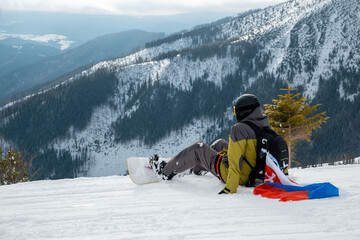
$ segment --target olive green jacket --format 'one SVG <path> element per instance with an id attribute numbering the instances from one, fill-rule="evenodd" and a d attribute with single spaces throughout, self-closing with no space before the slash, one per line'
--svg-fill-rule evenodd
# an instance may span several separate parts
<path id="1" fill-rule="evenodd" d="M 229 137 L 229 142 L 227 154 L 229 167 L 227 169 L 224 164 L 220 164 L 220 171 L 223 178 L 226 183 L 226 185 L 223 190 L 227 193 L 236 193 L 238 185 L 243 185 L 247 183 L 249 179 L 249 175 L 251 171 L 250 167 L 244 160 L 245 157 L 251 165 L 255 167 L 256 161 L 256 154 L 257 140 L 256 135 L 252 128 L 243 121 L 249 121 L 253 123 L 261 128 L 266 126 L 270 126 L 269 121 L 267 116 L 263 115 L 261 107 L 258 107 L 248 116 L 240 122 L 232 126 Z"/>

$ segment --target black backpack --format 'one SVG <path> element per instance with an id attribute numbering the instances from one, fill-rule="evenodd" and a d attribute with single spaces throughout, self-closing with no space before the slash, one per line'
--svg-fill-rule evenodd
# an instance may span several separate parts
<path id="1" fill-rule="evenodd" d="M 283 137 L 275 132 L 269 127 L 260 128 L 253 123 L 248 121 L 243 122 L 248 125 L 252 128 L 256 135 L 257 139 L 257 150 L 256 165 L 252 166 L 245 158 L 244 160 L 250 167 L 252 170 L 249 176 L 249 180 L 246 186 L 251 187 L 255 186 L 255 179 L 259 179 L 263 181 L 264 179 L 265 168 L 266 160 L 266 153 L 262 152 L 261 149 L 265 149 L 277 160 L 280 167 L 283 172 L 287 175 L 287 170 L 289 155 L 287 144 Z"/>

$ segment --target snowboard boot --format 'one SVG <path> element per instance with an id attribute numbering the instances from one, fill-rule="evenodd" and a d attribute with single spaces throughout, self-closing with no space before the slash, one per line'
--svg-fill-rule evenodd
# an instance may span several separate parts
<path id="1" fill-rule="evenodd" d="M 154 171 L 156 173 L 164 180 L 170 180 L 169 176 L 165 175 L 162 171 L 166 164 L 167 163 L 163 160 L 160 161 L 159 159 L 159 155 L 158 154 L 154 154 L 153 156 L 149 158 L 149 164 Z"/>

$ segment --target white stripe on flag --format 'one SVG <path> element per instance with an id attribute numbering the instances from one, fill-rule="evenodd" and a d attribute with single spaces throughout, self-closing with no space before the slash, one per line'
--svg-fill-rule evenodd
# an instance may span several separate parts
<path id="1" fill-rule="evenodd" d="M 281 170 L 276 159 L 268 152 L 266 150 L 262 149 L 262 151 L 266 153 L 266 162 L 265 173 L 264 182 L 273 182 L 282 184 L 287 185 L 297 186 L 299 185 L 295 183 L 289 180 L 289 179 Z"/>

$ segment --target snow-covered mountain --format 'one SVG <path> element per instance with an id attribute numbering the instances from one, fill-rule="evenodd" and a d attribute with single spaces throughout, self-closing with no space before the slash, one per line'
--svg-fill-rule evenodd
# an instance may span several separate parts
<path id="1" fill-rule="evenodd" d="M 237 195 L 217 195 L 224 185 L 210 173 L 203 176 L 189 175 L 169 181 L 140 186 L 133 184 L 128 176 L 116 176 L 96 178 L 82 178 L 51 181 L 38 181 L 0 186 L 0 238 L 10 240 L 25 239 L 29 240 L 46 239 L 70 239 L 74 240 L 105 239 L 271 239 L 305 239 L 314 240 L 321 239 L 336 240 L 340 239 L 355 240 L 360 239 L 360 180 L 359 175 L 360 165 L 333 166 L 290 170 L 290 177 L 300 183 L 330 182 L 334 185 L 350 193 L 350 196 L 292 202 L 280 202 L 276 199 L 267 199 L 253 194 L 253 188 L 238 187 Z"/>
<path id="2" fill-rule="evenodd" d="M 347 1 L 337 0 L 307 0 L 301 1 L 294 0 L 286 3 L 264 9 L 251 14 L 241 14 L 222 24 L 214 24 L 207 27 L 173 36 L 158 42 L 166 42 L 165 43 L 134 54 L 122 59 L 118 59 L 112 62 L 101 62 L 82 74 L 91 74 L 94 70 L 104 67 L 110 67 L 121 69 L 126 66 L 131 68 L 133 63 L 140 58 L 151 64 L 155 64 L 151 74 L 160 73 L 168 64 L 169 60 L 150 62 L 159 55 L 175 51 L 185 50 L 190 51 L 205 44 L 219 43 L 226 44 L 228 48 L 235 47 L 238 42 L 246 41 L 255 42 L 260 45 L 262 49 L 256 56 L 262 57 L 264 53 L 271 53 L 265 71 L 272 73 L 280 73 L 285 78 L 293 78 L 294 86 L 303 85 L 307 96 L 313 98 L 318 88 L 318 80 L 321 75 L 326 78 L 330 76 L 332 70 L 337 69 L 343 64 L 349 68 L 357 68 L 360 61 L 359 1 L 353 0 Z M 191 74 L 179 76 L 179 79 L 200 77 L 204 75 L 203 71 L 196 72 L 198 66 L 179 65 L 191 70 Z M 219 83 L 225 77 L 221 76 L 217 77 L 209 77 L 208 81 Z M 219 72 L 225 75 L 232 74 L 235 70 L 231 67 Z M 173 76 L 168 81 L 178 82 Z M 173 57 L 174 63 L 178 64 L 177 59 Z M 237 58 L 230 56 L 231 61 Z M 220 70 L 212 68 L 215 72 Z M 180 71 L 175 71 L 175 76 Z"/>
<path id="3" fill-rule="evenodd" d="M 31 93 L 48 88 L 56 82 L 61 82 L 79 72 L 90 67 L 94 63 L 107 59 L 111 59 L 132 53 L 137 48 L 142 49 L 146 42 L 164 37 L 164 33 L 153 33 L 137 30 L 131 30 L 110 34 L 98 37 L 79 46 L 47 57 L 43 56 L 41 59 L 33 57 L 28 63 L 13 69 L 2 72 L 0 67 L 0 88 L 4 90 L 0 92 L 0 105 L 4 102 L 6 103 L 17 96 L 21 96 L 27 93 Z M 4 52 L 3 58 L 9 60 L 9 55 Z M 19 61 L 15 59 L 15 63 Z M 19 59 L 23 58 L 18 56 Z"/>
<path id="4" fill-rule="evenodd" d="M 23 148 L 34 148 L 42 152 L 41 161 L 48 162 L 55 158 L 77 159 L 77 174 L 89 176 L 100 176 L 126 173 L 125 159 L 130 156 L 148 156 L 156 152 L 165 157 L 170 157 L 192 142 L 200 140 L 210 142 L 219 137 L 226 137 L 230 126 L 234 123 L 230 108 L 234 99 L 244 92 L 251 92 L 257 95 L 263 103 L 269 103 L 272 98 L 276 98 L 280 88 L 286 86 L 286 80 L 303 92 L 315 103 L 323 103 L 322 108 L 331 118 L 325 126 L 315 134 L 312 143 L 299 145 L 298 160 L 306 164 L 317 162 L 319 157 L 335 157 L 340 154 L 360 155 L 360 151 L 356 144 L 360 138 L 360 127 L 356 120 L 359 114 L 360 42 L 360 2 L 356 0 L 294 0 L 272 7 L 244 13 L 167 37 L 147 44 L 145 49 L 123 58 L 101 62 L 73 77 L 57 87 L 2 110 L 1 132 L 7 141 L 11 141 Z M 88 104 L 102 85 L 108 86 L 103 92 L 105 97 L 95 103 Z M 55 120 L 61 124 L 61 128 L 51 128 L 43 123 Z M 57 168 L 52 166 L 50 173 L 42 177 L 56 177 Z M 84 92 L 83 87 L 91 82 L 95 88 Z M 67 96 L 71 89 L 77 94 Z M 81 117 L 81 123 L 73 123 Z M 65 102 L 72 103 L 64 107 Z M 44 134 L 45 138 L 37 139 Z"/>

